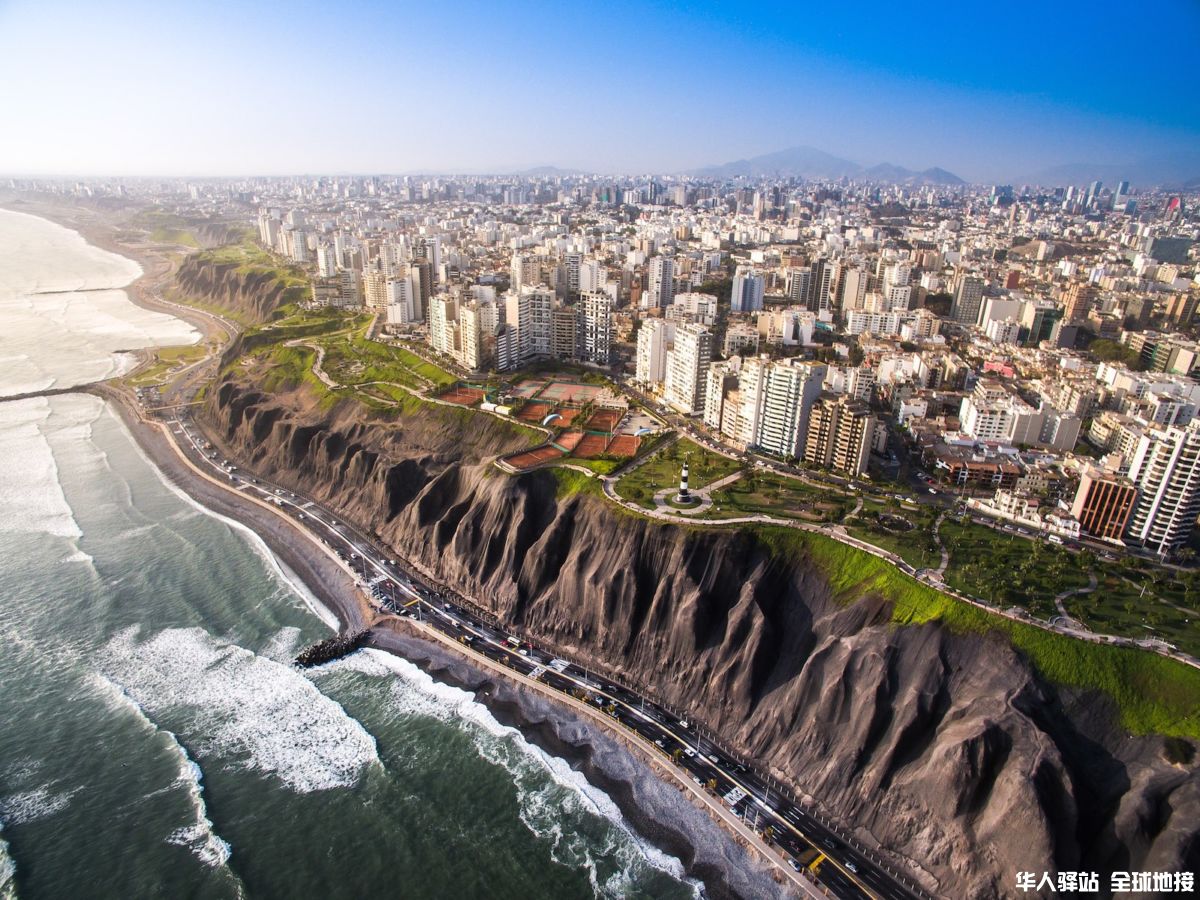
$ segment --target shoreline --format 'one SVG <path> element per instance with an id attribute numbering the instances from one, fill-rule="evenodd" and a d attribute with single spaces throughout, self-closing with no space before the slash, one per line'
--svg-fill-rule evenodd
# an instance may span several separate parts
<path id="1" fill-rule="evenodd" d="M 688 878 L 703 881 L 707 895 L 713 898 L 795 896 L 812 887 L 769 859 L 728 821 L 718 823 L 716 803 L 683 783 L 682 777 L 607 723 L 598 722 L 592 709 L 584 716 L 547 688 L 531 690 L 515 672 L 489 671 L 480 661 L 419 631 L 408 621 L 387 619 L 372 646 L 415 664 L 436 680 L 470 692 L 502 724 L 516 729 L 535 747 L 566 762 L 612 799 L 632 834 L 679 860 Z M 251 530 L 267 548 L 344 627 L 372 624 L 376 615 L 339 561 L 275 510 L 192 472 L 160 425 L 146 420 L 127 391 L 102 381 L 73 389 L 108 401 L 139 449 L 162 477 L 213 514 L 227 518 Z M 133 304 L 185 320 L 207 339 L 220 327 L 204 312 L 159 301 L 152 293 L 172 276 L 177 262 L 150 247 L 119 244 L 102 214 L 25 202 L 15 211 L 38 216 L 81 234 L 88 243 L 138 262 L 143 274 L 122 289 Z M 14 201 L 5 197 L 0 203 L 11 210 Z M 156 347 L 138 352 L 143 361 Z"/>

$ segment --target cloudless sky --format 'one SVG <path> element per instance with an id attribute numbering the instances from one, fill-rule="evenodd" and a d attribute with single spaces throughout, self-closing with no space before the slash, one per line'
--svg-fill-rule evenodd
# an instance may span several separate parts
<path id="1" fill-rule="evenodd" d="M 1070 162 L 1120 163 L 1163 154 L 1200 153 L 1200 0 L 1154 0 L 1134 6 L 1096 0 L 924 3 L 873 2 L 647 3 L 363 2 L 228 2 L 0 0 L 0 172 L 12 174 L 282 174 L 324 172 L 491 171 L 547 164 L 606 172 L 676 171 L 807 144 L 867 165 L 886 161 L 916 169 L 939 165 L 972 180 L 1006 179 Z"/>

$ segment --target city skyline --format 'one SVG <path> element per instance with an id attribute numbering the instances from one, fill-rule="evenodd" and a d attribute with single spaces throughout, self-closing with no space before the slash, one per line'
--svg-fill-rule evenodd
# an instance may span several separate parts
<path id="1" fill-rule="evenodd" d="M 1080 164 L 1133 169 L 1140 160 L 1170 158 L 1183 180 L 1200 174 L 1200 98 L 1190 89 L 1184 53 L 1142 51 L 1152 37 L 1200 35 L 1200 8 L 1185 2 L 1161 4 L 1145 25 L 1098 14 L 1094 7 L 1014 8 L 1002 23 L 967 11 L 911 17 L 879 4 L 859 5 L 852 20 L 768 4 L 746 14 L 714 4 L 683 10 L 669 4 L 609 5 L 599 14 L 527 4 L 499 9 L 471 3 L 400 10 L 362 1 L 334 10 L 304 4 L 278 9 L 217 4 L 198 10 L 167 10 L 136 2 L 103 11 L 15 2 L 0 8 L 0 78 L 22 87 L 8 99 L 9 138 L 0 152 L 0 172 L 15 175 L 224 175 L 332 173 L 501 173 L 547 165 L 602 174 L 687 171 L 807 145 L 867 166 L 885 162 L 918 171 L 937 166 L 973 182 L 1018 180 Z M 39 39 L 53 33 L 56 52 L 48 58 Z"/>

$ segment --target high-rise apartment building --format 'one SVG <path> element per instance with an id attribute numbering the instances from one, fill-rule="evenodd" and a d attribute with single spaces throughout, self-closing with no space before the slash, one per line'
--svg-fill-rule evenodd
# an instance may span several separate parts
<path id="1" fill-rule="evenodd" d="M 967 326 L 974 326 L 978 324 L 982 308 L 985 283 L 981 277 L 964 273 L 961 273 L 956 277 L 951 310 L 951 317 L 954 321 Z"/>
<path id="2" fill-rule="evenodd" d="M 767 366 L 762 392 L 762 407 L 754 444 L 764 451 L 785 457 L 800 457 L 812 407 L 820 394 L 827 374 L 827 366 L 798 360 L 789 360 Z"/>
<path id="3" fill-rule="evenodd" d="M 1138 490 L 1138 498 L 1127 529 L 1127 539 L 1160 554 L 1169 554 L 1186 543 L 1200 514 L 1200 418 L 1186 426 L 1148 429 L 1141 434 L 1131 456 L 1128 477 Z"/>
<path id="4" fill-rule="evenodd" d="M 642 309 L 660 308 L 672 304 L 674 296 L 674 278 L 675 274 L 674 261 L 669 257 L 656 256 L 650 260 L 648 271 L 648 283 L 646 292 L 642 296 L 641 305 Z"/>
<path id="5" fill-rule="evenodd" d="M 505 294 L 505 323 L 516 327 L 520 361 L 523 365 L 535 358 L 551 356 L 552 314 L 554 295 L 550 289 L 543 287 L 523 287 L 518 291 Z"/>
<path id="6" fill-rule="evenodd" d="M 761 310 L 763 306 L 764 278 L 760 272 L 753 270 L 739 268 L 733 279 L 732 285 L 731 308 L 733 312 L 752 312 Z"/>
<path id="7" fill-rule="evenodd" d="M 551 355 L 556 359 L 568 361 L 578 360 L 580 352 L 580 320 L 578 307 L 564 304 L 553 308 L 551 315 Z"/>
<path id="8" fill-rule="evenodd" d="M 854 476 L 863 475 L 867 470 L 869 456 L 875 421 L 867 404 L 841 395 L 823 393 L 813 405 L 804 439 L 802 458 L 806 463 L 842 471 Z"/>
<path id="9" fill-rule="evenodd" d="M 673 348 L 668 354 L 664 396 L 667 403 L 682 412 L 689 415 L 703 411 L 706 374 L 712 359 L 714 336 L 706 327 L 689 322 L 676 328 Z"/>
<path id="10" fill-rule="evenodd" d="M 1087 319 L 1088 314 L 1095 305 L 1098 297 L 1098 292 L 1095 286 L 1086 282 L 1073 282 L 1067 290 L 1064 299 L 1064 321 L 1069 323 L 1076 322 L 1082 322 Z"/>
<path id="11" fill-rule="evenodd" d="M 1120 541 L 1126 530 L 1137 496 L 1137 489 L 1127 479 L 1090 467 L 1082 474 L 1072 507 L 1071 514 L 1079 521 L 1082 532 L 1107 541 Z"/>
<path id="12" fill-rule="evenodd" d="M 666 379 L 667 355 L 673 344 L 675 336 L 675 327 L 674 323 L 658 319 L 645 319 L 641 323 L 637 338 L 636 381 L 645 386 L 661 385 Z"/>
<path id="13" fill-rule="evenodd" d="M 582 356 L 585 361 L 607 366 L 611 361 L 611 353 L 613 330 L 613 303 L 611 295 L 603 291 L 592 291 L 583 294 L 580 299 L 582 310 Z"/>

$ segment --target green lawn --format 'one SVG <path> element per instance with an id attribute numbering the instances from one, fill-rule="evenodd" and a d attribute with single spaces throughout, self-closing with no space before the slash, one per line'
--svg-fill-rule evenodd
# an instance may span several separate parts
<path id="1" fill-rule="evenodd" d="M 154 352 L 154 359 L 148 366 L 130 377 L 129 383 L 137 387 L 164 383 L 175 368 L 188 365 L 201 359 L 208 353 L 209 348 L 207 344 L 199 343 L 197 344 L 158 348 Z"/>
<path id="2" fill-rule="evenodd" d="M 616 490 L 621 497 L 649 509 L 654 508 L 653 495 L 659 489 L 678 485 L 685 455 L 689 463 L 689 481 L 691 486 L 700 487 L 727 476 L 741 469 L 741 464 L 737 461 L 705 449 L 684 437 L 656 452 L 643 464 L 617 481 Z"/>
<path id="3" fill-rule="evenodd" d="M 1096 592 L 1068 598 L 1063 602 L 1069 613 L 1095 631 L 1129 636 L 1159 638 L 1194 656 L 1200 656 L 1200 613 L 1193 606 L 1198 602 L 1194 575 L 1190 573 L 1178 578 L 1157 577 L 1151 572 L 1122 572 L 1120 567 L 1112 565 L 1097 570 L 1099 581 Z M 1157 569 L 1164 576 L 1174 575 L 1166 570 Z"/>
<path id="4" fill-rule="evenodd" d="M 1057 613 L 1052 599 L 1062 591 L 1086 586 L 1088 582 L 1087 570 L 1079 558 L 1058 547 L 972 523 L 947 518 L 941 528 L 941 537 L 950 554 L 950 564 L 945 574 L 946 583 L 957 590 L 999 606 L 1021 606 L 1040 618 L 1049 619 Z"/>
<path id="5" fill-rule="evenodd" d="M 759 535 L 780 554 L 816 561 L 828 578 L 836 596 L 848 603 L 876 592 L 893 602 L 892 619 L 899 627 L 937 622 L 957 633 L 1002 634 L 1047 680 L 1073 688 L 1101 691 L 1114 701 L 1124 724 L 1130 731 L 1200 739 L 1200 671 L 1149 652 L 1082 641 L 989 613 L 915 581 L 884 561 L 823 536 L 780 527 L 758 528 Z"/>
<path id="6" fill-rule="evenodd" d="M 816 523 L 840 521 L 854 506 L 853 498 L 840 491 L 816 487 L 798 479 L 759 470 L 750 470 L 741 479 L 712 493 L 714 506 L 704 518 L 728 518 L 764 514 Z"/>

